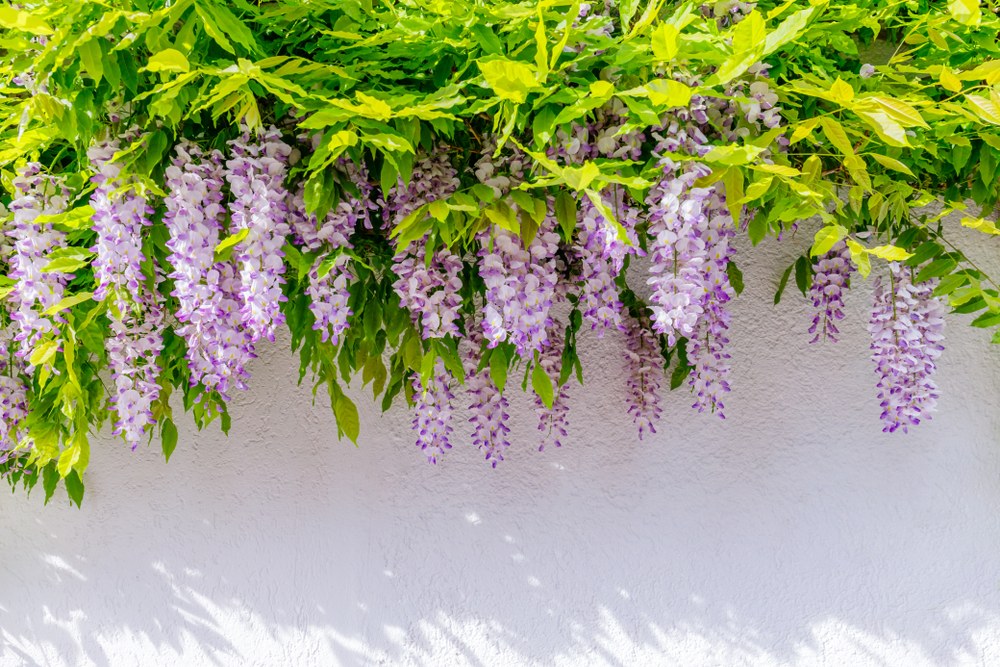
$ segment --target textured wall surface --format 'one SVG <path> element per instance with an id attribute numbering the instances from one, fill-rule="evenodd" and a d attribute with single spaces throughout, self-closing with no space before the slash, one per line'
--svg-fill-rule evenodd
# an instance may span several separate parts
<path id="1" fill-rule="evenodd" d="M 236 401 L 232 437 L 184 428 L 173 461 L 166 466 L 155 447 L 133 453 L 107 438 L 95 449 L 83 510 L 20 495 L 0 500 L 0 665 L 480 665 L 651 665 L 1000 665 L 1000 413 L 996 410 L 1000 361 L 986 334 L 952 317 L 940 380 L 944 393 L 936 418 L 907 436 L 881 434 L 864 326 L 871 285 L 859 284 L 849 297 L 845 335 L 837 346 L 808 346 L 809 309 L 793 289 L 777 309 L 770 304 L 779 260 L 810 241 L 804 237 L 768 242 L 767 259 L 744 266 L 748 288 L 735 306 L 732 393 L 726 422 L 692 412 L 683 390 L 668 395 L 658 436 L 639 443 L 622 407 L 621 340 L 585 338 L 587 389 L 573 387 L 572 436 L 561 450 L 534 450 L 534 417 L 525 398 L 514 398 L 514 447 L 498 471 L 490 469 L 470 447 L 456 446 L 442 465 L 428 466 L 412 443 L 405 409 L 380 415 L 370 400 L 361 400 L 363 437 L 359 448 L 337 441 L 330 411 L 295 382 L 295 360 L 276 345 L 253 367 L 253 390 Z"/>

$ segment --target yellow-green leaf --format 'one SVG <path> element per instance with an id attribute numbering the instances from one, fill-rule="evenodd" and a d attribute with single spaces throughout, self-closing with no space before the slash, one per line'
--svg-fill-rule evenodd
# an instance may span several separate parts
<path id="1" fill-rule="evenodd" d="M 811 7 L 794 13 L 779 24 L 775 30 L 767 35 L 763 55 L 769 55 L 785 44 L 795 40 L 805 29 L 809 20 L 818 8 Z"/>
<path id="2" fill-rule="evenodd" d="M 16 30 L 35 35 L 51 35 L 53 32 L 52 28 L 44 21 L 26 10 L 22 10 L 9 6 L 0 6 L 0 27 L 12 30 Z"/>
<path id="3" fill-rule="evenodd" d="M 541 87 L 536 79 L 535 74 L 531 67 L 523 62 L 500 58 L 501 59 L 481 60 L 478 64 L 488 86 L 495 92 L 498 97 L 518 103 L 523 103 L 527 98 L 528 93 Z"/>
<path id="4" fill-rule="evenodd" d="M 883 166 L 889 169 L 906 174 L 912 177 L 914 175 L 910 169 L 903 163 L 893 158 L 877 153 L 871 153 L 868 155 L 874 159 Z"/>
<path id="5" fill-rule="evenodd" d="M 824 134 L 827 138 L 840 152 L 846 156 L 854 155 L 854 149 L 843 127 L 839 122 L 829 116 L 818 119 Z"/>
<path id="6" fill-rule="evenodd" d="M 972 111 L 981 119 L 990 124 L 1000 125 L 1000 108 L 989 98 L 977 95 L 967 95 L 966 98 Z"/>
<path id="7" fill-rule="evenodd" d="M 732 45 L 734 53 L 763 52 L 767 34 L 764 20 L 760 12 L 755 9 L 737 23 L 733 30 Z"/>
<path id="8" fill-rule="evenodd" d="M 175 49 L 166 49 L 155 54 L 149 58 L 146 67 L 147 70 L 157 72 L 163 71 L 170 72 L 180 72 L 182 73 L 190 71 L 190 65 L 187 58 L 179 51 Z"/>
<path id="9" fill-rule="evenodd" d="M 871 264 L 867 249 L 859 243 L 850 238 L 846 238 L 846 243 L 851 255 L 852 262 L 854 263 L 862 277 L 867 278 L 871 271 Z"/>
<path id="10" fill-rule="evenodd" d="M 819 123 L 820 119 L 816 118 L 810 118 L 795 125 L 790 140 L 790 144 L 794 144 L 808 137 Z"/>
<path id="11" fill-rule="evenodd" d="M 990 235 L 1000 235 L 1000 229 L 998 229 L 995 222 L 986 219 L 966 216 L 961 219 L 962 226 L 971 228 Z"/>
<path id="12" fill-rule="evenodd" d="M 888 261 L 902 261 L 908 259 L 913 254 L 895 245 L 881 245 L 870 249 L 868 252 L 872 255 Z"/>
<path id="13" fill-rule="evenodd" d="M 664 23 L 654 29 L 651 38 L 651 45 L 654 56 L 661 62 L 670 62 L 678 52 L 678 40 L 679 30 L 673 25 L 668 23 Z"/>
<path id="14" fill-rule="evenodd" d="M 959 92 L 963 88 L 961 80 L 955 75 L 949 67 L 943 65 L 939 77 L 939 81 L 942 87 L 951 92 Z"/>
<path id="15" fill-rule="evenodd" d="M 55 340 L 50 340 L 40 344 L 35 348 L 29 358 L 29 363 L 33 366 L 42 366 L 48 364 L 55 358 L 59 345 L 59 341 Z"/>
<path id="16" fill-rule="evenodd" d="M 830 99 L 835 102 L 843 106 L 847 106 L 854 98 L 855 92 L 852 86 L 838 76 L 830 88 Z"/>
<path id="17" fill-rule="evenodd" d="M 845 238 L 849 231 L 844 227 L 840 225 L 827 225 L 819 229 L 814 236 L 814 240 L 811 251 L 811 256 L 819 256 L 824 255 L 839 241 Z"/>
<path id="18" fill-rule="evenodd" d="M 220 241 L 215 248 L 214 252 L 216 261 L 227 261 L 231 255 L 235 246 L 244 240 L 249 235 L 249 229 L 244 228 Z"/>
<path id="19" fill-rule="evenodd" d="M 43 315 L 53 315 L 80 303 L 93 299 L 93 292 L 82 292 L 77 294 L 65 297 L 52 306 L 43 311 Z"/>
<path id="20" fill-rule="evenodd" d="M 952 17 L 956 20 L 966 25 L 977 25 L 980 21 L 981 17 L 980 0 L 949 0 L 948 5 L 948 9 Z"/>
<path id="21" fill-rule="evenodd" d="M 358 104 L 355 108 L 358 112 L 366 117 L 382 121 L 390 119 L 393 115 L 392 108 L 384 101 L 369 95 L 363 92 L 357 91 L 356 98 Z"/>
<path id="22" fill-rule="evenodd" d="M 643 86 L 619 93 L 626 96 L 647 97 L 656 106 L 668 108 L 687 106 L 695 90 L 681 82 L 668 79 L 656 79 Z"/>

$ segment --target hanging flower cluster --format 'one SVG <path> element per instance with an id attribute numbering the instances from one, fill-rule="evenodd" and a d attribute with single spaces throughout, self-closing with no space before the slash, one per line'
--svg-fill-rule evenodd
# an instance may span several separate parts
<path id="1" fill-rule="evenodd" d="M 303 186 L 298 189 L 289 206 L 291 226 L 298 243 L 307 250 L 320 253 L 309 273 L 309 284 L 306 291 L 310 299 L 310 309 L 315 319 L 313 328 L 320 332 L 322 341 L 337 345 L 348 324 L 348 318 L 353 314 L 348 304 L 351 275 L 349 267 L 350 255 L 346 252 L 352 248 L 350 239 L 358 225 L 368 229 L 372 229 L 372 213 L 378 209 L 372 197 L 373 188 L 369 182 L 366 170 L 346 161 L 341 161 L 340 166 L 356 191 L 345 196 L 324 218 L 320 225 L 315 215 L 306 211 Z"/>
<path id="2" fill-rule="evenodd" d="M 122 166 L 111 159 L 121 148 L 118 139 L 95 145 L 87 154 L 96 171 L 92 181 L 97 187 L 91 197 L 91 205 L 94 209 L 93 228 L 97 233 L 97 243 L 92 249 L 96 254 L 93 264 L 96 286 L 94 297 L 98 300 L 109 300 L 110 335 L 105 342 L 114 385 L 111 403 L 116 416 L 113 433 L 120 434 L 134 450 L 141 441 L 150 425 L 155 423 L 152 408 L 160 393 L 158 375 L 161 369 L 158 360 L 163 344 L 163 313 L 157 288 L 159 276 L 144 277 L 141 264 L 146 260 L 143 250 L 143 229 L 149 226 L 153 210 L 146 198 L 122 178 Z"/>
<path id="3" fill-rule="evenodd" d="M 176 332 L 185 339 L 192 386 L 199 383 L 227 398 L 232 389 L 245 389 L 248 378 L 247 364 L 254 356 L 253 342 L 242 321 L 240 295 L 236 268 L 231 261 L 216 261 L 215 250 L 222 238 L 225 209 L 223 198 L 223 157 L 217 150 L 206 154 L 196 145 L 185 141 L 176 147 L 176 158 L 166 170 L 167 196 L 164 203 L 166 210 L 163 218 L 171 237 L 166 246 L 171 252 L 168 258 L 173 270 L 168 277 L 172 279 L 178 304 L 175 314 L 180 324 Z"/>
<path id="4" fill-rule="evenodd" d="M 853 269 L 848 248 L 843 241 L 839 241 L 823 256 L 813 264 L 813 279 L 809 295 L 817 312 L 808 333 L 815 335 L 810 342 L 815 343 L 825 339 L 836 343 L 839 332 L 836 323 L 844 318 L 843 308 L 845 291 L 849 286 Z"/>
<path id="5" fill-rule="evenodd" d="M 661 390 L 664 377 L 664 366 L 658 338 L 645 326 L 637 320 L 630 318 L 625 329 L 625 347 L 624 354 L 628 373 L 626 383 L 626 399 L 627 411 L 637 426 L 639 439 L 643 439 L 645 433 L 656 433 L 655 425 L 662 415 Z"/>
<path id="6" fill-rule="evenodd" d="M 481 336 L 474 335 L 463 341 L 462 347 L 465 376 L 465 389 L 469 397 L 469 421 L 473 428 L 471 443 L 485 453 L 485 458 L 495 468 L 504 458 L 503 454 L 510 446 L 508 420 L 508 400 L 497 387 L 492 378 L 489 367 L 479 370 L 480 358 Z"/>
<path id="7" fill-rule="evenodd" d="M 17 327 L 16 339 L 19 357 L 26 359 L 44 334 L 58 335 L 59 317 L 44 313 L 63 298 L 66 283 L 71 279 L 72 275 L 47 269 L 50 260 L 48 255 L 66 244 L 65 233 L 55 229 L 51 223 L 38 223 L 39 216 L 58 214 L 66 208 L 68 193 L 57 180 L 41 172 L 41 164 L 29 163 L 19 171 L 13 182 L 16 195 L 9 206 L 13 217 L 6 234 L 13 245 L 8 277 L 15 281 L 10 299 L 17 306 L 10 316 Z"/>
<path id="8" fill-rule="evenodd" d="M 285 321 L 279 304 L 285 300 L 281 287 L 285 270 L 283 247 L 289 231 L 287 205 L 288 196 L 284 184 L 291 147 L 282 140 L 280 132 L 273 126 L 258 139 L 251 138 L 248 132 L 238 139 L 230 141 L 232 156 L 226 163 L 225 178 L 229 182 L 233 198 L 230 209 L 234 231 L 245 230 L 246 236 L 234 256 L 238 269 L 242 320 L 253 343 L 262 339 L 273 341 L 276 328 Z"/>
<path id="9" fill-rule="evenodd" d="M 418 375 L 413 380 L 413 388 L 415 405 L 413 427 L 417 435 L 417 444 L 426 455 L 429 463 L 437 463 L 439 458 L 452 447 L 450 440 L 453 432 L 451 421 L 454 397 L 450 384 L 454 381 L 441 360 L 438 360 L 425 386 Z"/>
<path id="10" fill-rule="evenodd" d="M 904 431 L 929 418 L 939 396 L 939 390 L 932 376 L 943 349 L 944 305 L 941 299 L 933 294 L 937 280 L 914 283 L 911 268 L 894 262 L 889 264 L 889 279 L 888 284 L 880 277 L 876 279 L 874 305 L 868 329 L 872 337 L 871 350 L 879 380 L 877 384 L 885 432 Z"/>
<path id="11" fill-rule="evenodd" d="M 446 247 L 430 248 L 430 234 L 396 254 L 394 270 L 399 279 L 393 284 L 403 306 L 411 312 L 415 323 L 421 327 L 423 338 L 438 338 L 448 335 L 458 335 L 459 315 L 462 261 Z M 422 205 L 447 197 L 456 190 L 460 183 L 455 170 L 448 161 L 446 152 L 440 152 L 423 158 L 414 168 L 413 177 L 408 185 L 401 180 L 387 195 L 384 204 L 387 216 L 395 226 Z"/>
<path id="12" fill-rule="evenodd" d="M 10 346 L 13 338 L 9 327 L 0 327 L 0 464 L 6 459 L 19 442 L 21 425 L 28 415 L 28 389 L 20 368 L 23 364 L 13 355 Z"/>

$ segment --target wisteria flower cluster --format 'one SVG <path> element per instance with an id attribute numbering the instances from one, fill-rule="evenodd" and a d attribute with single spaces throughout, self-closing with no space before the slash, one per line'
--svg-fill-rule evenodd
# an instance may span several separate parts
<path id="1" fill-rule="evenodd" d="M 889 264 L 889 281 L 876 277 L 874 305 L 868 328 L 872 338 L 871 349 L 879 380 L 877 386 L 885 432 L 904 431 L 928 418 L 940 395 L 933 375 L 943 349 L 944 303 L 934 295 L 937 280 L 914 283 L 913 268 L 894 262 Z"/>
<path id="2" fill-rule="evenodd" d="M 234 230 L 246 230 L 246 236 L 234 258 L 238 266 L 243 322 L 253 342 L 263 339 L 273 341 L 275 330 L 285 321 L 279 304 L 286 299 L 281 289 L 285 268 L 282 249 L 289 231 L 287 204 L 288 196 L 284 183 L 291 147 L 282 140 L 280 131 L 272 127 L 259 140 L 251 139 L 249 132 L 231 142 L 232 156 L 226 163 L 225 177 L 230 186 L 233 198 L 230 208 Z"/>
<path id="3" fill-rule="evenodd" d="M 16 281 L 10 298 L 17 308 L 9 315 L 18 328 L 15 337 L 20 358 L 26 359 L 44 334 L 58 334 L 58 316 L 47 315 L 45 311 L 58 304 L 72 275 L 47 269 L 50 260 L 48 255 L 66 245 L 65 233 L 54 228 L 52 224 L 38 223 L 39 216 L 57 214 L 66 209 L 68 193 L 57 180 L 41 172 L 41 164 L 31 162 L 19 171 L 13 182 L 16 195 L 10 205 L 12 220 L 6 233 L 13 246 L 9 262 L 9 278 Z"/>
<path id="4" fill-rule="evenodd" d="M 232 389 L 244 389 L 249 376 L 247 364 L 255 355 L 251 335 L 243 324 L 240 282 L 233 261 L 216 261 L 215 250 L 222 238 L 225 214 L 222 154 L 216 150 L 206 154 L 196 145 L 189 142 L 176 146 L 176 158 L 166 171 L 168 194 L 165 200 L 164 221 L 170 233 L 170 239 L 166 244 L 171 253 L 168 258 L 173 270 L 170 274 L 178 304 L 175 314 L 180 324 L 176 332 L 185 339 L 192 386 L 199 383 L 227 398 Z"/>
<path id="5" fill-rule="evenodd" d="M 97 186 L 90 200 L 94 210 L 93 227 L 97 234 L 97 243 L 92 249 L 96 254 L 93 264 L 96 286 L 94 299 L 109 301 L 110 335 L 105 342 L 114 385 L 111 403 L 116 416 L 113 433 L 121 435 L 134 450 L 155 420 L 152 409 L 160 394 L 158 375 L 161 369 L 158 362 L 163 343 L 162 329 L 164 315 L 157 287 L 160 276 L 144 276 L 141 265 L 146 259 L 143 250 L 143 229 L 151 224 L 152 208 L 146 198 L 122 178 L 122 166 L 111 158 L 120 150 L 119 140 L 114 140 L 93 146 L 88 156 L 97 171 L 92 180 Z"/>
<path id="6" fill-rule="evenodd" d="M 411 312 L 415 323 L 419 325 L 425 338 L 438 338 L 448 335 L 458 335 L 461 281 L 459 275 L 463 266 L 461 258 L 445 247 L 429 249 L 429 234 L 419 242 L 412 244 L 408 249 L 399 251 L 395 257 L 395 272 L 399 279 L 393 285 L 402 305 Z M 441 152 L 423 158 L 414 170 L 414 177 L 408 185 L 400 181 L 386 196 L 383 206 L 393 225 L 398 224 L 420 206 L 448 196 L 456 190 L 460 183 L 454 168 L 448 161 L 447 153 Z"/>
<path id="7" fill-rule="evenodd" d="M 840 333 L 836 323 L 844 318 L 844 301 L 845 291 L 849 287 L 853 266 L 846 243 L 841 241 L 836 243 L 830 251 L 816 261 L 813 268 L 813 279 L 809 294 L 813 304 L 817 311 L 809 331 L 813 336 L 811 342 L 815 343 L 824 340 L 837 343 L 837 337 Z"/>

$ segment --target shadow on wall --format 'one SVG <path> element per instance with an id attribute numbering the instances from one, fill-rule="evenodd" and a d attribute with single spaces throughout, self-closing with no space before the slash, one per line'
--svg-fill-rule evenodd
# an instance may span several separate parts
<path id="1" fill-rule="evenodd" d="M 231 438 L 185 431 L 173 462 L 165 467 L 154 449 L 132 453 L 108 439 L 95 449 L 84 510 L 40 506 L 40 498 L 6 498 L 0 515 L 0 664 L 6 665 L 649 664 L 723 665 L 742 664 L 1000 664 L 1000 452 L 997 419 L 980 397 L 996 395 L 1000 364 L 982 362 L 980 333 L 951 327 L 949 356 L 940 374 L 944 392 L 939 416 L 907 437 L 880 435 L 863 333 L 862 301 L 854 302 L 840 347 L 813 348 L 781 338 L 798 323 L 753 316 L 753 296 L 734 324 L 734 385 L 727 422 L 690 412 L 686 394 L 668 395 L 661 433 L 638 444 L 619 404 L 623 384 L 615 336 L 593 345 L 584 366 L 601 384 L 575 394 L 572 437 L 563 451 L 534 452 L 531 407 L 521 398 L 513 405 L 515 447 L 496 472 L 459 439 L 443 465 L 421 465 L 402 409 L 380 417 L 371 401 L 361 401 L 364 440 L 359 449 L 337 442 L 323 400 L 311 409 L 308 388 L 295 388 L 292 356 L 268 353 L 255 368 L 255 389 L 236 407 Z"/>

